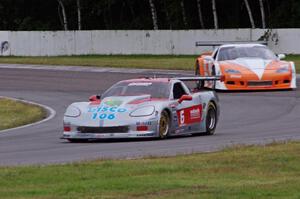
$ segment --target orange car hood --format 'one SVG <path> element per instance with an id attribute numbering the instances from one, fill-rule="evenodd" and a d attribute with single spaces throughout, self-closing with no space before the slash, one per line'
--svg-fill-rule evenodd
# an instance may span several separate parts
<path id="1" fill-rule="evenodd" d="M 289 63 L 284 61 L 271 60 L 267 60 L 254 58 L 239 58 L 239 59 L 227 61 L 220 61 L 219 63 L 220 67 L 223 72 L 227 69 L 232 69 L 240 71 L 242 73 L 254 73 L 260 78 L 261 78 L 266 70 L 276 70 L 282 67 L 289 67 Z"/>

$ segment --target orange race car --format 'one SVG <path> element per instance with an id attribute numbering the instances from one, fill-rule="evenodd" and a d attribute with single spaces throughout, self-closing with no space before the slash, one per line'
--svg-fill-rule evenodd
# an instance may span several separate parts
<path id="1" fill-rule="evenodd" d="M 284 61 L 280 60 L 285 58 L 284 54 L 275 55 L 267 46 L 260 44 L 244 43 L 246 44 L 227 44 L 221 45 L 214 50 L 214 52 L 204 53 L 197 58 L 195 66 L 195 74 L 202 76 L 223 76 L 224 81 L 208 82 L 199 82 L 197 87 L 206 87 L 221 90 L 256 90 L 279 89 L 292 89 L 296 88 L 296 74 L 295 67 L 293 62 Z"/>

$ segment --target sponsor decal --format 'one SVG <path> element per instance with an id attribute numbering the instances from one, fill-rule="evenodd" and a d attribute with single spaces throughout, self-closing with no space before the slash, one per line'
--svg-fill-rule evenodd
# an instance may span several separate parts
<path id="1" fill-rule="evenodd" d="M 176 130 L 175 129 L 175 134 L 180 134 L 184 133 L 185 129 L 184 128 L 180 128 Z"/>
<path id="2" fill-rule="evenodd" d="M 198 118 L 196 119 L 200 118 L 200 109 L 196 108 L 195 108 L 191 110 L 190 111 L 190 117 L 191 119 L 195 119 Z"/>
<path id="3" fill-rule="evenodd" d="M 133 83 L 131 83 L 127 86 L 150 86 L 153 84 L 150 82 L 137 82 Z"/>
<path id="4" fill-rule="evenodd" d="M 90 134 L 83 134 L 79 133 L 75 135 L 75 137 L 82 138 L 86 138 L 89 137 L 87 138 L 92 137 L 94 136 Z"/>
<path id="5" fill-rule="evenodd" d="M 174 115 L 173 120 L 175 122 L 177 122 L 178 119 L 177 116 Z"/>
<path id="6" fill-rule="evenodd" d="M 115 114 L 107 114 L 105 113 L 101 114 L 95 113 L 92 115 L 92 119 L 94 120 L 98 118 L 98 119 L 103 120 L 107 119 L 110 120 L 114 120 L 116 118 Z"/>
<path id="7" fill-rule="evenodd" d="M 176 103 L 173 103 L 168 106 L 171 108 L 173 109 L 171 110 L 175 110 L 177 105 L 178 105 L 177 101 Z"/>
<path id="8" fill-rule="evenodd" d="M 106 135 L 102 134 L 95 134 L 94 137 L 97 138 L 102 138 Z"/>
<path id="9" fill-rule="evenodd" d="M 147 121 L 145 122 L 136 122 L 136 125 L 140 126 L 141 125 L 151 126 L 152 124 L 152 122 L 151 121 Z"/>
<path id="10" fill-rule="evenodd" d="M 184 126 L 189 124 L 198 123 L 196 122 L 201 122 L 202 114 L 202 105 L 197 105 L 195 106 L 194 106 L 183 109 L 177 111 L 178 122 L 179 126 Z"/>
<path id="11" fill-rule="evenodd" d="M 105 112 L 120 113 L 127 112 L 127 109 L 126 108 L 112 107 L 103 106 L 99 106 L 97 107 L 90 107 L 88 108 L 88 112 L 97 113 L 101 112 Z"/>
<path id="12" fill-rule="evenodd" d="M 68 138 L 72 135 L 65 134 L 63 136 L 64 138 Z"/>
<path id="13" fill-rule="evenodd" d="M 240 75 L 230 75 L 230 78 L 242 78 L 242 76 Z"/>
<path id="14" fill-rule="evenodd" d="M 117 106 L 117 107 L 121 105 L 122 103 L 122 101 L 120 100 L 110 100 L 106 101 L 103 103 L 109 106 L 113 106 L 113 107 Z"/>
<path id="15" fill-rule="evenodd" d="M 114 120 L 116 117 L 116 113 L 123 113 L 129 111 L 125 108 L 115 107 L 99 106 L 97 107 L 89 107 L 88 110 L 89 113 L 92 113 L 92 118 L 93 120 L 97 119 L 104 120 L 108 119 L 109 120 Z"/>
<path id="16" fill-rule="evenodd" d="M 138 134 L 135 136 L 140 137 L 144 137 L 151 136 L 155 136 L 155 133 L 149 133 L 145 134 Z"/>

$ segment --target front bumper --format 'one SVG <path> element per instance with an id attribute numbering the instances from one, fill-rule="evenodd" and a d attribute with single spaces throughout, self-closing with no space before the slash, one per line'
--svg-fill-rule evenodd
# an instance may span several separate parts
<path id="1" fill-rule="evenodd" d="M 70 131 L 64 131 L 61 139 L 78 139 L 89 140 L 100 139 L 117 138 L 115 139 L 124 138 L 130 138 L 153 137 L 158 137 L 158 123 L 157 119 L 153 120 L 144 120 L 140 117 L 140 121 L 125 125 L 121 126 L 87 126 L 77 125 L 73 123 L 69 122 L 67 123 Z M 143 129 L 139 129 L 138 127 L 143 127 Z M 63 123 L 66 124 L 66 121 Z"/>
<path id="2" fill-rule="evenodd" d="M 240 76 L 228 75 L 225 76 L 225 80 L 223 88 L 225 90 L 272 90 L 289 89 L 293 88 L 292 85 L 292 77 L 288 74 L 286 75 L 273 75 L 272 77 L 268 78 L 260 79 L 262 80 L 248 78 L 244 76 Z"/>
<path id="3" fill-rule="evenodd" d="M 131 138 L 149 138 L 158 137 L 156 131 L 130 131 L 126 133 L 89 133 L 71 132 L 63 132 L 63 137 L 62 135 L 61 139 L 77 139 L 88 140 L 105 139 L 109 139 L 116 138 L 114 139 Z"/>

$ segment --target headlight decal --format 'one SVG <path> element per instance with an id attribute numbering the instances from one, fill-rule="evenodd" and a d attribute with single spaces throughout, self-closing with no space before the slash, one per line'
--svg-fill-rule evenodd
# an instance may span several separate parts
<path id="1" fill-rule="evenodd" d="M 80 109 L 76 107 L 71 105 L 71 106 L 68 107 L 64 115 L 64 116 L 69 117 L 78 117 L 82 114 L 81 113 Z"/>
<path id="2" fill-rule="evenodd" d="M 141 107 L 136 109 L 130 113 L 130 116 L 133 117 L 139 117 L 148 116 L 152 115 L 155 111 L 155 110 L 154 106 L 144 106 L 146 107 Z"/>
<path id="3" fill-rule="evenodd" d="M 290 72 L 289 67 L 283 67 L 281 68 L 276 70 L 276 73 L 286 73 Z"/>
<path id="4" fill-rule="evenodd" d="M 241 74 L 241 72 L 237 70 L 233 69 L 226 69 L 225 72 L 229 74 Z"/>

